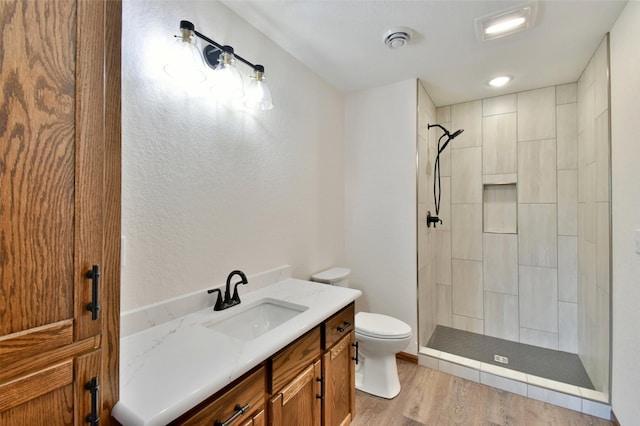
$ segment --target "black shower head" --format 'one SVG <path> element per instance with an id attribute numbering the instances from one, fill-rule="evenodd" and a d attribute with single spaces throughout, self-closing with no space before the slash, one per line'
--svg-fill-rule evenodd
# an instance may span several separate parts
<path id="1" fill-rule="evenodd" d="M 465 129 L 460 129 L 450 135 L 449 139 L 451 140 L 460 135 L 464 130 Z"/>

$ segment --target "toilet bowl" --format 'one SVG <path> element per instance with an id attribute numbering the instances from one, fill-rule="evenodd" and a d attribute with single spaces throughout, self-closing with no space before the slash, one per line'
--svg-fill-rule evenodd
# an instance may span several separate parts
<path id="1" fill-rule="evenodd" d="M 356 388 L 360 390 L 371 394 L 389 399 L 394 398 L 400 391 L 401 387 L 398 376 L 396 360 L 396 354 L 405 348 L 409 343 L 412 333 L 411 326 L 395 318 L 385 315 L 366 312 L 358 312 L 355 318 L 355 328 L 356 340 L 359 346 L 359 354 L 358 367 L 356 373 Z"/>
<path id="2" fill-rule="evenodd" d="M 409 325 L 395 318 L 385 315 L 367 312 L 358 312 L 355 317 L 355 333 L 359 354 L 356 369 L 356 389 L 378 396 L 390 399 L 398 395 L 401 388 L 398 375 L 395 355 L 407 346 L 412 336 L 412 331 Z M 311 277 L 312 281 L 347 287 L 350 270 L 346 268 L 333 268 L 316 274 Z"/>

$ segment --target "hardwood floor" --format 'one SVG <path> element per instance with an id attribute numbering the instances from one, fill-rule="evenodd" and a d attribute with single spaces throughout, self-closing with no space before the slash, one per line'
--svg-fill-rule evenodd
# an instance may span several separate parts
<path id="1" fill-rule="evenodd" d="M 398 359 L 398 368 L 402 389 L 400 394 L 392 400 L 388 400 L 357 391 L 356 396 L 356 416 L 351 426 L 370 425 L 398 426 L 497 425 L 596 425 L 601 426 L 615 425 L 612 422 L 523 397 L 519 395 L 500 390 L 443 373 Z"/>

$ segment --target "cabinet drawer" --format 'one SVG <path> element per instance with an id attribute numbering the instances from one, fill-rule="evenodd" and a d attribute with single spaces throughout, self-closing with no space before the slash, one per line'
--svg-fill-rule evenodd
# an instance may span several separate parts
<path id="1" fill-rule="evenodd" d="M 217 420 L 224 422 L 231 418 L 236 412 L 236 406 L 243 408 L 249 406 L 243 414 L 237 416 L 235 420 L 230 424 L 234 426 L 241 425 L 251 421 L 254 414 L 264 409 L 266 400 L 265 393 L 266 374 L 264 366 L 238 383 L 229 390 L 218 396 L 210 402 L 202 404 L 176 421 L 174 424 L 187 425 L 213 424 Z"/>
<path id="2" fill-rule="evenodd" d="M 348 306 L 324 322 L 325 332 L 324 349 L 329 349 L 339 340 L 344 336 L 355 330 L 354 309 L 354 305 L 353 303 Z"/>
<path id="3" fill-rule="evenodd" d="M 275 393 L 288 383 L 320 356 L 321 352 L 321 336 L 320 327 L 316 327 L 298 340 L 272 357 L 272 377 L 270 389 L 270 393 Z"/>

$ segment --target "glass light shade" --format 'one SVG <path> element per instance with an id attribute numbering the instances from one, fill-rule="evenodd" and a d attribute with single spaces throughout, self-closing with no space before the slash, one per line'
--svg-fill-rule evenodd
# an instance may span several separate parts
<path id="1" fill-rule="evenodd" d="M 269 110 L 273 108 L 272 98 L 270 90 L 264 80 L 265 76 L 260 73 L 256 72 L 256 76 L 252 76 L 247 89 L 247 99 L 245 102 L 245 106 L 257 110 Z"/>
<path id="2" fill-rule="evenodd" d="M 213 71 L 213 83 L 212 90 L 216 96 L 226 99 L 233 99 L 242 97 L 244 95 L 242 78 L 240 73 L 236 66 L 236 61 L 233 53 L 223 51 L 218 58 L 218 63 Z"/>
<path id="3" fill-rule="evenodd" d="M 164 66 L 165 72 L 170 76 L 181 83 L 190 84 L 202 83 L 206 78 L 204 62 L 199 50 L 195 36 L 192 31 L 187 30 L 183 30 L 182 35 L 175 38 L 176 42 L 172 49 L 170 62 Z"/>

